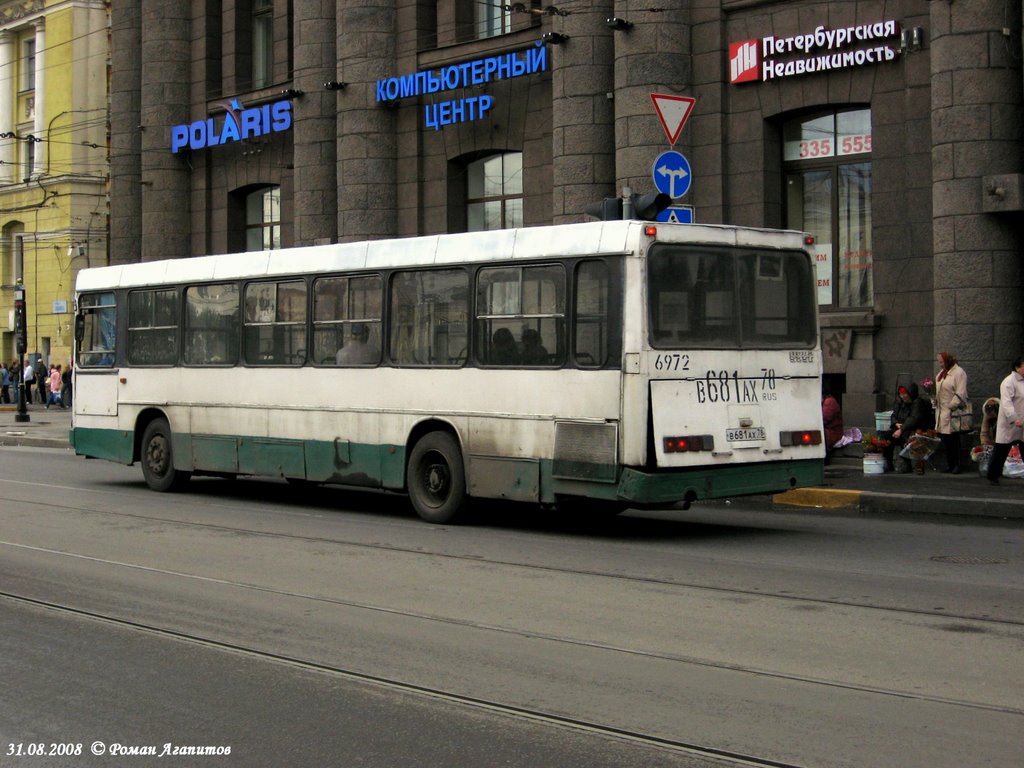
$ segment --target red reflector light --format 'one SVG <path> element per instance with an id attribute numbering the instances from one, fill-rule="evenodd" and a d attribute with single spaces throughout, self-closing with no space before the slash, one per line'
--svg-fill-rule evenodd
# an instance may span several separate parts
<path id="1" fill-rule="evenodd" d="M 786 431 L 780 433 L 780 445 L 784 447 L 789 446 L 814 446 L 822 444 L 822 434 L 820 430 L 799 430 L 795 431 Z"/>
<path id="2" fill-rule="evenodd" d="M 665 453 L 694 452 L 699 451 L 714 451 L 714 441 L 712 435 L 696 435 L 694 436 L 681 436 L 667 437 L 663 438 L 663 447 Z"/>
<path id="3" fill-rule="evenodd" d="M 655 237 L 657 234 L 657 227 L 655 226 L 647 225 L 644 230 L 645 235 L 651 237 Z"/>

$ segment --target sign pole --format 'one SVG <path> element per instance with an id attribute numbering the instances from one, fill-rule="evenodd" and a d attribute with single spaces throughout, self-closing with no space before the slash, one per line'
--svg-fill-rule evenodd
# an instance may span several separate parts
<path id="1" fill-rule="evenodd" d="M 27 349 L 27 327 L 26 292 L 23 285 L 19 284 L 15 288 L 15 333 L 16 351 L 19 359 L 24 365 Z M 19 369 L 17 375 L 21 377 L 18 388 L 19 395 L 17 409 L 15 416 L 15 422 L 27 422 L 31 420 L 27 412 L 26 397 L 26 389 L 24 381 L 24 369 Z"/>

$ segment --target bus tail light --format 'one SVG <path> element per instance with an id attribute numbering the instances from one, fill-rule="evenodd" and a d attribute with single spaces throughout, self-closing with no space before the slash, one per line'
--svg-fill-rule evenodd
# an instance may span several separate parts
<path id="1" fill-rule="evenodd" d="M 780 445 L 784 447 L 795 446 L 816 446 L 822 444 L 822 434 L 820 430 L 798 430 L 794 431 L 786 431 L 780 432 Z"/>
<path id="2" fill-rule="evenodd" d="M 712 435 L 693 435 L 689 436 L 664 437 L 663 441 L 664 453 L 670 453 L 697 452 L 714 450 L 714 439 Z"/>
<path id="3" fill-rule="evenodd" d="M 644 231 L 645 235 L 649 237 L 657 237 L 657 227 L 653 225 L 646 225 Z"/>

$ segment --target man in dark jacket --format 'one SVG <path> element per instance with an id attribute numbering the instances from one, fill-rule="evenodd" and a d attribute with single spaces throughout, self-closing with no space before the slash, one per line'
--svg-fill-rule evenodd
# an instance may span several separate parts
<path id="1" fill-rule="evenodd" d="M 910 383 L 908 387 L 899 387 L 897 402 L 891 417 L 890 436 L 890 445 L 883 449 L 886 471 L 893 471 L 893 455 L 905 445 L 907 440 L 919 430 L 934 429 L 934 414 L 929 400 L 919 397 L 918 384 Z"/>

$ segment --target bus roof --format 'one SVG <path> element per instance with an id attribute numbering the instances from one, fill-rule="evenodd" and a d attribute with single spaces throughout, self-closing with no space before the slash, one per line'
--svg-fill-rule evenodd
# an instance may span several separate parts
<path id="1" fill-rule="evenodd" d="M 635 252 L 647 222 L 629 220 L 596 222 L 378 240 L 152 261 L 85 269 L 78 273 L 76 288 L 77 292 L 134 286 L 205 282 L 278 276 L 482 262 L 515 259 L 537 259 Z M 658 224 L 658 240 L 669 242 L 759 246 L 779 248 L 802 247 L 803 233 L 718 225 Z"/>

